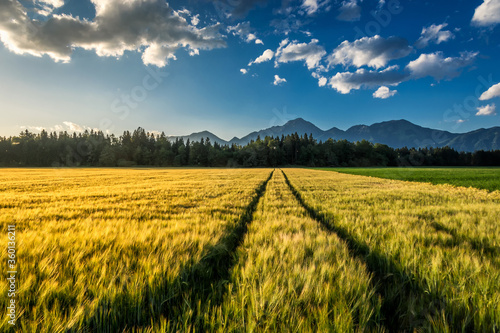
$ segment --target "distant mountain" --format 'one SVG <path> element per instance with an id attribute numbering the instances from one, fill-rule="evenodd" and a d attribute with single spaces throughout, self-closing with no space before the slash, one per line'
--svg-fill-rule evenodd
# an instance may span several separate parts
<path id="1" fill-rule="evenodd" d="M 212 143 L 217 142 L 223 145 L 228 143 L 228 142 L 220 138 L 212 133 L 208 131 L 203 131 L 201 132 L 193 133 L 189 135 L 181 136 L 170 136 L 169 139 L 174 142 L 176 138 L 183 139 L 186 143 L 188 139 L 192 142 L 199 142 L 203 137 L 204 141 L 208 137 Z"/>
<path id="2" fill-rule="evenodd" d="M 352 141 L 359 141 L 364 139 L 372 142 L 385 144 L 394 148 L 409 147 L 429 147 L 427 146 L 440 147 L 445 146 L 451 139 L 455 138 L 458 134 L 454 134 L 446 131 L 436 130 L 419 126 L 405 120 L 397 120 L 377 123 L 370 126 L 360 125 L 349 128 L 345 133 L 343 138 Z"/>
<path id="3" fill-rule="evenodd" d="M 466 151 L 489 150 L 500 150 L 500 127 L 494 127 L 487 129 L 481 129 L 467 133 L 462 134 L 456 136 L 445 144 L 459 151 Z"/>
<path id="4" fill-rule="evenodd" d="M 232 144 L 245 145 L 259 136 L 263 139 L 267 136 L 279 137 L 295 133 L 301 135 L 312 134 L 315 139 L 325 141 L 330 138 L 337 140 L 345 139 L 352 142 L 366 140 L 375 143 L 385 144 L 393 148 L 412 147 L 418 148 L 429 147 L 441 147 L 448 146 L 459 151 L 494 150 L 500 149 L 500 126 L 487 129 L 480 129 L 462 134 L 422 127 L 405 120 L 396 120 L 377 123 L 369 126 L 365 125 L 356 125 L 344 131 L 334 127 L 325 131 L 301 118 L 290 121 L 281 126 L 276 126 L 251 133 L 241 138 L 236 138 L 226 141 L 207 131 L 181 137 L 185 140 L 198 141 L 203 138 L 209 137 L 211 142 L 217 142 L 221 144 Z M 171 137 L 173 141 L 177 137 Z"/>
<path id="5" fill-rule="evenodd" d="M 314 138 L 319 140 L 323 139 L 328 139 L 327 137 L 325 138 L 325 132 L 313 124 L 301 118 L 297 118 L 299 119 L 292 120 L 281 126 L 274 126 L 270 128 L 251 133 L 247 135 L 240 139 L 234 137 L 230 142 L 231 144 L 234 143 L 242 145 L 246 144 L 252 140 L 256 140 L 259 135 L 262 139 L 267 136 L 280 137 L 283 135 L 287 135 L 292 134 L 296 132 L 301 136 L 305 134 L 312 134 Z"/>

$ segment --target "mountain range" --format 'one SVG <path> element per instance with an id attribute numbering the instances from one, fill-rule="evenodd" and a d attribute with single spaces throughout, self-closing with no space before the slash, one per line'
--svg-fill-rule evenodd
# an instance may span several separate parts
<path id="1" fill-rule="evenodd" d="M 352 142 L 366 140 L 375 143 L 385 144 L 393 148 L 412 147 L 418 148 L 431 147 L 443 147 L 447 146 L 458 151 L 472 152 L 478 150 L 500 150 L 500 127 L 494 127 L 487 129 L 480 129 L 466 133 L 457 133 L 422 127 L 405 120 L 396 120 L 377 123 L 370 125 L 356 125 L 345 131 L 334 127 L 327 130 L 322 130 L 312 123 L 301 118 L 296 118 L 281 126 L 275 126 L 251 133 L 241 138 L 236 137 L 227 142 L 210 132 L 205 131 L 184 136 L 170 137 L 173 141 L 177 138 L 190 139 L 190 141 L 198 141 L 202 138 L 209 138 L 211 142 L 217 142 L 222 145 L 231 144 L 245 145 L 259 136 L 263 139 L 267 136 L 279 137 L 295 133 L 301 135 L 310 134 L 319 141 L 325 141 L 330 138 L 334 140 L 340 140 L 345 139 Z"/>

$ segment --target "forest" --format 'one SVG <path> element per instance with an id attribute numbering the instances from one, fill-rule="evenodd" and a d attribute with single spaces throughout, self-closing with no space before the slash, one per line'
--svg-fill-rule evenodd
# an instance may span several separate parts
<path id="1" fill-rule="evenodd" d="M 143 166 L 172 167 L 192 166 L 205 167 L 271 167 L 292 165 L 317 167 L 424 166 L 500 166 L 500 151 L 459 152 L 448 147 L 438 148 L 429 147 L 423 148 L 404 147 L 395 149 L 385 145 L 367 141 L 351 142 L 344 140 L 334 140 L 318 141 L 309 134 L 300 135 L 296 133 L 287 136 L 258 138 L 245 145 L 222 145 L 207 138 L 196 142 L 185 141 L 181 138 L 171 139 L 163 133 L 159 135 L 150 133 L 140 127 L 132 132 L 125 131 L 122 136 L 108 135 L 100 131 L 86 131 L 82 133 L 50 132 L 33 133 L 27 130 L 23 131 L 18 136 L 0 137 L 0 167 L 98 167 L 120 167 Z"/>

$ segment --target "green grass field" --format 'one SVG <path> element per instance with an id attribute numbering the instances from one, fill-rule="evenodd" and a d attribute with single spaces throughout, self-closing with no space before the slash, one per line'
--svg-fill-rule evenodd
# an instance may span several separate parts
<path id="1" fill-rule="evenodd" d="M 454 168 L 423 168 L 322 168 L 319 170 L 334 171 L 349 174 L 375 177 L 389 179 L 410 181 L 419 182 L 427 182 L 433 184 L 448 184 L 456 186 L 471 187 L 493 191 L 500 190 L 500 168 L 462 168 L 458 167 Z"/>

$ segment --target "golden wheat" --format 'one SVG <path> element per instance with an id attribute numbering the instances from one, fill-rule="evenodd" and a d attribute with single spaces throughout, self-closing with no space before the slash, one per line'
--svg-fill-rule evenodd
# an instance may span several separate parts
<path id="1" fill-rule="evenodd" d="M 98 169 L 60 170 L 2 170 L 0 181 L 1 222 L 4 227 L 8 224 L 16 224 L 18 243 L 19 276 L 18 305 L 19 327 L 26 332 L 61 332 L 71 329 L 115 332 L 125 327 L 148 325 L 161 313 L 162 302 L 175 292 L 175 280 L 184 268 L 199 260 L 204 250 L 215 243 L 237 220 L 251 200 L 256 187 L 269 175 L 270 170 L 102 170 Z M 2 308 L 6 308 L 7 281 L 1 280 L 0 291 Z M 6 316 L 2 316 L 1 327 L 5 331 L 8 326 Z M 6 263 L 6 253 L 2 251 L 0 260 Z"/>
<path id="2" fill-rule="evenodd" d="M 393 304 L 399 327 L 419 327 L 424 330 L 441 331 L 474 330 L 478 332 L 498 331 L 500 327 L 500 273 L 499 248 L 500 226 L 498 219 L 500 215 L 500 193 L 468 188 L 459 188 L 446 185 L 432 185 L 388 180 L 320 171 L 290 170 L 285 171 L 293 187 L 297 189 L 307 206 L 325 220 L 356 247 L 362 250 L 373 271 L 397 276 L 391 278 L 395 285 L 385 287 L 386 297 L 402 304 Z"/>
<path id="3" fill-rule="evenodd" d="M 302 169 L 269 170 L 171 169 L 3 169 L 0 178 L 0 219 L 6 236 L 8 225 L 15 224 L 18 260 L 17 321 L 16 332 L 86 332 L 305 331 L 365 332 L 370 331 L 498 331 L 500 319 L 500 224 L 500 193 L 441 185 L 420 184 Z M 0 306 L 6 309 L 8 284 L 5 279 L 0 282 Z M 0 331 L 10 331 L 5 315 L 0 322 Z M 7 251 L 2 251 L 0 261 L 7 262 Z"/>

